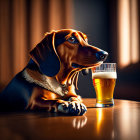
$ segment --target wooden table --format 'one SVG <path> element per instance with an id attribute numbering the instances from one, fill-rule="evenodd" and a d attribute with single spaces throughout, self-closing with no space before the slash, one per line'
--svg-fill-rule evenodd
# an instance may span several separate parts
<path id="1" fill-rule="evenodd" d="M 131 101 L 125 100 L 115 100 L 115 106 L 108 108 L 95 108 L 95 99 L 84 99 L 84 103 L 87 105 L 88 109 L 87 113 L 83 116 L 66 116 L 61 114 L 41 112 L 42 113 L 12 113 L 0 114 L 0 140 L 37 140 L 35 139 L 42 140 L 54 140 L 52 139 L 61 140 L 140 140 L 140 102 Z"/>

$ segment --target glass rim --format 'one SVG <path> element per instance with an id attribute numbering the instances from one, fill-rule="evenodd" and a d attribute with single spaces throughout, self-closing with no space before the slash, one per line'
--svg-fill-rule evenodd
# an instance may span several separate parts
<path id="1" fill-rule="evenodd" d="M 116 63 L 103 63 L 98 66 L 93 68 L 92 67 L 92 72 L 116 72 L 116 67 L 117 67 Z"/>
<path id="2" fill-rule="evenodd" d="M 116 63 L 102 63 L 101 65 L 106 64 L 118 64 Z M 98 67 L 98 66 L 97 65 L 97 67 Z M 100 66 L 100 65 L 99 65 L 99 66 Z"/>

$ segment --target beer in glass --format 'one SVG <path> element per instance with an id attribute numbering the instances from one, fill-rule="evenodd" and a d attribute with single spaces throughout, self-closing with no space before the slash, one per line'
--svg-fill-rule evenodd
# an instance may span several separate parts
<path id="1" fill-rule="evenodd" d="M 104 63 L 102 64 L 98 67 L 92 69 L 92 75 L 93 83 L 96 94 L 96 107 L 106 107 L 113 106 L 114 104 L 113 96 L 116 80 L 117 76 L 116 71 L 116 63 Z"/>

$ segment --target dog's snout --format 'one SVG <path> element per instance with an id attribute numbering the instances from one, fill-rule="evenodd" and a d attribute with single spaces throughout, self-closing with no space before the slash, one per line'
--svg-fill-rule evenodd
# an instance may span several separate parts
<path id="1" fill-rule="evenodd" d="M 100 51 L 96 53 L 96 57 L 98 61 L 103 61 L 107 58 L 108 54 L 106 51 Z"/>

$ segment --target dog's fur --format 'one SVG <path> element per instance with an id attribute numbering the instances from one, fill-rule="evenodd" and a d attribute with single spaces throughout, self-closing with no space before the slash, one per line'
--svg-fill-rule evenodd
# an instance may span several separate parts
<path id="1" fill-rule="evenodd" d="M 0 95 L 0 108 L 4 110 L 38 110 L 43 109 L 47 111 L 51 111 L 67 113 L 74 115 L 82 115 L 87 111 L 86 106 L 82 102 L 81 97 L 77 95 L 75 91 L 75 86 L 77 89 L 77 83 L 79 71 L 88 68 L 95 67 L 103 62 L 107 58 L 107 53 L 105 53 L 104 58 L 101 59 L 98 54 L 101 50 L 88 44 L 87 36 L 81 32 L 75 30 L 69 29 L 65 29 L 61 30 L 53 31 L 46 34 L 43 40 L 30 52 L 31 58 L 28 64 L 21 72 L 17 74 Z"/>

